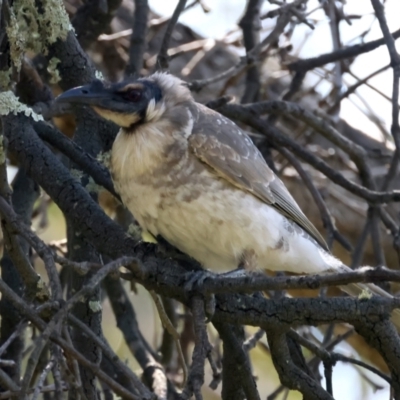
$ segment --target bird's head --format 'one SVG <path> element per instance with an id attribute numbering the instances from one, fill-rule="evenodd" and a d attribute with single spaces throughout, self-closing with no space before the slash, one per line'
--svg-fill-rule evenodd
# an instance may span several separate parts
<path id="1" fill-rule="evenodd" d="M 90 84 L 68 90 L 59 96 L 56 100 L 59 103 L 72 103 L 88 105 L 92 107 L 99 115 L 108 120 L 112 121 L 123 128 L 128 129 L 139 123 L 153 121 L 161 118 L 165 111 L 182 101 L 191 100 L 190 92 L 181 80 L 171 75 L 163 73 L 157 73 L 146 78 L 134 80 L 130 79 L 114 84 L 105 83 L 99 80 L 95 80 Z"/>

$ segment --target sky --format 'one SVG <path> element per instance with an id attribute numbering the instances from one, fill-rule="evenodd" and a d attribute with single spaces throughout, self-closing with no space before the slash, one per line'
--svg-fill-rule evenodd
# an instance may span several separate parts
<path id="1" fill-rule="evenodd" d="M 223 38 L 226 33 L 237 28 L 237 24 L 243 12 L 246 2 L 242 0 L 204 0 L 211 9 L 211 13 L 206 14 L 201 10 L 200 6 L 196 6 L 186 12 L 181 16 L 180 21 L 189 26 L 198 33 L 204 36 L 219 39 Z M 390 397 L 388 387 L 375 393 L 370 385 L 362 386 L 358 384 L 360 377 L 359 373 L 353 365 L 339 363 L 334 369 L 333 378 L 334 395 L 336 399 L 347 400 L 386 400 Z M 325 38 L 330 37 L 328 20 L 322 11 L 318 11 L 311 16 L 319 22 L 314 32 L 304 24 L 298 27 L 293 38 L 294 52 L 303 58 L 316 56 L 332 50 L 332 44 Z M 346 15 L 364 15 L 361 19 L 353 20 L 351 26 L 343 22 L 340 27 L 343 44 L 349 43 L 372 26 L 370 33 L 365 37 L 365 41 L 371 41 L 382 37 L 379 25 L 374 16 L 371 4 L 368 0 L 347 0 L 345 7 Z M 349 100 L 345 100 L 341 109 L 341 117 L 354 126 L 375 138 L 382 139 L 382 132 L 359 110 L 367 107 L 353 94 Z M 386 47 L 382 45 L 379 49 L 361 56 L 353 64 L 351 68 L 354 74 L 361 79 L 389 63 L 390 59 Z M 390 132 L 391 118 L 391 104 L 373 90 L 362 86 L 358 91 L 363 98 L 367 100 L 367 105 L 380 117 L 388 133 Z M 386 0 L 386 17 L 391 32 L 400 28 L 400 0 Z M 368 81 L 387 96 L 391 97 L 392 85 L 392 72 L 390 69 Z M 150 8 L 162 16 L 167 16 L 171 15 L 178 1 L 154 0 L 149 0 Z M 343 345 L 340 350 L 350 356 L 356 356 L 349 346 Z M 379 385 L 385 386 L 384 381 L 370 374 L 366 375 Z M 350 85 L 356 82 L 353 77 L 345 76 L 345 84 Z M 310 9 L 317 8 L 318 0 L 309 0 Z M 306 83 L 312 85 L 315 75 L 308 74 Z M 273 25 L 275 21 L 267 20 L 262 25 L 266 28 Z M 264 2 L 264 11 L 272 8 L 269 2 Z M 397 48 L 400 53 L 400 40 L 397 40 Z M 300 47 L 306 37 L 308 37 L 305 45 Z M 320 89 L 323 95 L 324 88 L 322 85 Z"/>

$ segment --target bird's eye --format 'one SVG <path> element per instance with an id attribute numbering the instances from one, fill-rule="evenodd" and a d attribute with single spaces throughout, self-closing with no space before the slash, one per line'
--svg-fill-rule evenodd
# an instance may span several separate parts
<path id="1" fill-rule="evenodd" d="M 131 102 L 136 102 L 140 101 L 142 96 L 142 92 L 140 90 L 136 89 L 132 89 L 123 94 L 124 99 Z"/>

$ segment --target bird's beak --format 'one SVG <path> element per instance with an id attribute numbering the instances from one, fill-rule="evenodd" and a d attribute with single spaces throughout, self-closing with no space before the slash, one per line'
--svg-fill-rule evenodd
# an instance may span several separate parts
<path id="1" fill-rule="evenodd" d="M 70 103 L 81 104 L 100 107 L 107 108 L 107 107 L 112 99 L 112 94 L 110 90 L 104 86 L 103 82 L 96 80 L 90 84 L 83 86 L 78 87 L 68 90 L 57 97 L 56 100 L 57 103 Z"/>

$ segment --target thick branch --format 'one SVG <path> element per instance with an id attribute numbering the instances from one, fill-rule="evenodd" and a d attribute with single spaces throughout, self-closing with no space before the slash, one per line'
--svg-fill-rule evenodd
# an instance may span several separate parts
<path id="1" fill-rule="evenodd" d="M 268 340 L 270 347 L 271 356 L 275 367 L 279 375 L 282 384 L 291 389 L 299 390 L 307 400 L 333 400 L 333 397 L 322 388 L 318 382 L 309 376 L 292 362 L 284 331 L 277 329 L 268 329 L 267 334 Z"/>
<path id="2" fill-rule="evenodd" d="M 43 122 L 40 122 L 33 125 L 39 137 L 53 146 L 58 150 L 68 157 L 83 170 L 92 177 L 97 184 L 102 186 L 115 196 L 116 198 L 121 199 L 115 191 L 108 169 L 88 153 L 83 151 L 83 149 L 74 142 L 65 136 L 59 131 L 50 125 Z"/>
<path id="3" fill-rule="evenodd" d="M 143 65 L 143 57 L 146 47 L 146 34 L 147 30 L 148 16 L 149 8 L 147 0 L 135 0 L 135 5 L 132 34 L 130 43 L 129 54 L 129 61 L 126 67 L 126 75 L 131 76 L 139 76 Z"/>
<path id="4" fill-rule="evenodd" d="M 246 49 L 246 53 L 250 52 L 259 42 L 259 32 L 261 28 L 260 15 L 262 0 L 248 0 L 246 11 L 238 25 L 242 28 L 244 44 Z M 246 85 L 245 92 L 242 97 L 241 102 L 246 103 L 257 101 L 258 99 L 260 87 L 260 75 L 257 65 L 253 65 L 248 68 L 246 76 Z M 253 56 L 257 57 L 258 53 Z"/>

